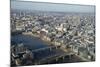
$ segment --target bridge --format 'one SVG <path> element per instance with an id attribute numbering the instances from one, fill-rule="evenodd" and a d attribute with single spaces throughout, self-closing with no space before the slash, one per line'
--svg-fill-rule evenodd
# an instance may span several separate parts
<path id="1" fill-rule="evenodd" d="M 49 62 L 54 60 L 57 61 L 60 59 L 64 60 L 66 56 L 70 59 L 71 59 L 71 58 L 75 53 L 71 51 L 69 52 L 60 51 L 59 53 L 60 48 L 59 50 L 59 46 L 49 46 L 51 47 L 39 48 L 41 49 L 32 50 L 33 53 L 36 52 L 38 53 L 40 51 L 44 51 L 45 52 L 48 48 L 50 52 L 49 54 L 51 55 L 45 56 L 35 61 L 34 62 L 35 65 L 46 63 L 50 63 Z M 56 53 L 55 54 L 51 54 L 54 50 Z M 45 54 L 41 52 L 42 53 L 38 56 L 41 57 L 41 55 Z M 57 50 L 58 52 L 56 52 Z"/>
<path id="2" fill-rule="evenodd" d="M 60 47 L 58 46 L 50 46 L 48 47 L 42 48 L 34 50 L 32 50 L 32 52 L 36 52 L 41 51 L 48 49 L 51 51 L 54 49 L 58 49 Z"/>
<path id="3" fill-rule="evenodd" d="M 46 57 L 42 59 L 37 62 L 35 62 L 35 65 L 44 64 L 45 63 L 49 63 L 49 62 L 54 60 L 57 61 L 60 59 L 64 60 L 67 55 L 70 60 L 71 58 L 75 53 L 71 52 L 70 53 L 58 54 L 57 54 L 50 56 Z"/>

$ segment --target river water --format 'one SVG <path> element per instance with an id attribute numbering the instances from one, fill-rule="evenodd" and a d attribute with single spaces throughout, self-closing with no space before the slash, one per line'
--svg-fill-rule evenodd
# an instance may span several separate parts
<path id="1" fill-rule="evenodd" d="M 18 43 L 22 43 L 26 46 L 30 48 L 28 49 L 32 49 L 32 50 L 41 48 L 48 47 L 47 43 L 43 42 L 40 38 L 31 36 L 32 35 L 25 35 L 19 34 L 17 35 L 11 36 L 11 40 L 18 44 Z"/>

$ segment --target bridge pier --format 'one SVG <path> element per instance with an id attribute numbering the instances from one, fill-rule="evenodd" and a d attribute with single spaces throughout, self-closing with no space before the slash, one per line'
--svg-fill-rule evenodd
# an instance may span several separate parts
<path id="1" fill-rule="evenodd" d="M 58 60 L 58 58 L 56 58 L 56 63 Z"/>
<path id="2" fill-rule="evenodd" d="M 62 57 L 64 61 L 65 57 L 65 56 Z"/>
<path id="3" fill-rule="evenodd" d="M 56 47 L 55 45 L 56 49 L 58 49 L 57 45 Z"/>
<path id="4" fill-rule="evenodd" d="M 48 48 L 51 50 L 49 51 L 52 51 L 52 47 Z"/>

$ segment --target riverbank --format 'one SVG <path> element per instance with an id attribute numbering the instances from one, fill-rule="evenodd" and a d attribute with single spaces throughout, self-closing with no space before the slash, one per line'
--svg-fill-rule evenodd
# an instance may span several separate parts
<path id="1" fill-rule="evenodd" d="M 36 34 L 34 34 L 31 32 L 25 32 L 21 33 L 24 35 L 28 35 L 32 36 L 37 37 L 39 38 L 40 36 Z"/>

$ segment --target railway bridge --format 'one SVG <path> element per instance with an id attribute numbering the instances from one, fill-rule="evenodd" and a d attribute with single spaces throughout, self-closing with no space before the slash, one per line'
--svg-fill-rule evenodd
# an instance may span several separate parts
<path id="1" fill-rule="evenodd" d="M 65 52 L 63 51 L 62 53 L 60 52 L 53 54 L 50 55 L 42 58 L 43 59 L 39 59 L 39 60 L 34 62 L 35 65 L 43 64 L 48 63 L 51 61 L 54 61 L 52 60 L 58 61 L 60 59 L 64 60 L 66 56 L 67 56 L 70 60 L 72 56 L 76 54 L 75 53 L 71 51 L 69 52 Z M 32 52 L 45 51 L 48 49 L 50 49 L 48 50 L 52 52 L 54 49 L 56 52 L 57 48 L 59 51 L 59 46 L 49 46 L 51 47 L 39 48 L 41 49 L 32 50 Z M 40 55 L 40 57 L 41 57 L 41 56 Z"/>

